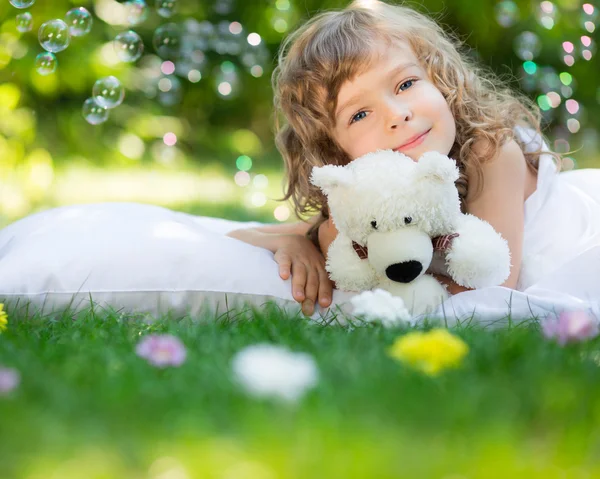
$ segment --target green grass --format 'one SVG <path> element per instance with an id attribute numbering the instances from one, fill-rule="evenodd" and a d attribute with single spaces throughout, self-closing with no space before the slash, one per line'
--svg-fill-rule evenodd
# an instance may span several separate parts
<path id="1" fill-rule="evenodd" d="M 204 478 L 437 478 L 441 479 L 480 478 L 600 478 L 600 372 L 596 352 L 600 341 L 563 348 L 542 339 L 535 321 L 502 330 L 485 330 L 472 325 L 452 330 L 469 344 L 470 351 L 461 368 L 448 371 L 436 378 L 428 377 L 387 356 L 386 348 L 407 330 L 365 326 L 318 325 L 303 318 L 285 316 L 273 306 L 259 312 L 215 317 L 163 319 L 151 323 L 110 312 L 94 312 L 26 320 L 10 317 L 9 329 L 0 336 L 0 365 L 18 368 L 23 382 L 9 397 L 0 398 L 0 479 L 159 478 L 163 479 Z M 230 365 L 233 355 L 247 345 L 265 341 L 312 354 L 320 370 L 319 384 L 296 405 L 247 396 L 232 378 Z M 154 332 L 169 332 L 185 342 L 189 357 L 182 367 L 164 370 L 155 369 L 134 354 L 135 346 L 142 336 Z"/>

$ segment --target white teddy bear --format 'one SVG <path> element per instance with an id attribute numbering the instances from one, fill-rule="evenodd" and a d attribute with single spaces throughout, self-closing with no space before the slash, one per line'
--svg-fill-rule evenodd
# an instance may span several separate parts
<path id="1" fill-rule="evenodd" d="M 313 168 L 311 182 L 320 188 L 327 197 L 331 215 L 339 233 L 328 249 L 326 269 L 339 289 L 351 291 L 363 291 L 380 288 L 402 298 L 411 314 L 415 315 L 432 312 L 449 296 L 446 288 L 427 272 L 443 273 L 449 276 L 458 284 L 472 289 L 502 284 L 510 274 L 510 254 L 507 242 L 486 222 L 472 215 L 461 213 L 458 192 L 454 184 L 460 175 L 454 161 L 437 152 L 427 152 L 416 162 L 401 153 L 388 150 L 381 150 L 361 157 L 344 166 L 329 165 Z"/>

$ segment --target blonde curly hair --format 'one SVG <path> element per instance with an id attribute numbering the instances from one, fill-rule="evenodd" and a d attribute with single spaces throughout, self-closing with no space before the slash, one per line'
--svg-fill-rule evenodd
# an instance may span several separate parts
<path id="1" fill-rule="evenodd" d="M 287 37 L 281 47 L 272 80 L 274 94 L 276 145 L 284 159 L 287 178 L 283 200 L 292 199 L 297 217 L 320 210 L 322 219 L 328 217 L 326 199 L 318 188 L 309 183 L 312 167 L 326 164 L 345 165 L 351 160 L 335 141 L 332 134 L 339 91 L 344 83 L 369 68 L 382 41 L 390 43 L 400 41 L 410 46 L 431 80 L 446 99 L 456 123 L 456 140 L 448 156 L 455 158 L 461 174 L 457 186 L 463 207 L 468 188 L 467 170 L 481 176 L 481 163 L 494 156 L 505 142 L 513 138 L 519 142 L 512 131 L 517 124 L 532 128 L 541 135 L 539 109 L 530 99 L 500 86 L 501 80 L 460 53 L 461 43 L 448 34 L 432 19 L 406 6 L 388 4 L 375 0 L 356 0 L 344 9 L 319 13 Z M 537 169 L 540 151 L 524 154 L 531 168 Z M 481 139 L 487 147 L 483 153 L 472 149 Z"/>

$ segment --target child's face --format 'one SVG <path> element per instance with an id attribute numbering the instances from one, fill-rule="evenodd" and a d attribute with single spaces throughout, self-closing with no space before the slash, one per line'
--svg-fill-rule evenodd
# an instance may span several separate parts
<path id="1" fill-rule="evenodd" d="M 338 96 L 334 136 L 341 147 L 352 159 L 380 149 L 392 149 L 400 151 L 416 161 L 425 152 L 433 150 L 448 155 L 455 140 L 456 128 L 454 118 L 446 101 L 442 94 L 430 80 L 409 47 L 397 44 L 381 50 L 383 54 L 378 58 L 371 68 L 343 85 Z"/>

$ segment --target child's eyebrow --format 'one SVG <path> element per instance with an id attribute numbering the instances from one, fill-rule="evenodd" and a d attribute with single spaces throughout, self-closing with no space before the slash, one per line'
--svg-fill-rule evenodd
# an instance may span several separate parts
<path id="1" fill-rule="evenodd" d="M 404 70 L 408 68 L 418 66 L 415 62 L 409 62 L 411 63 L 402 64 L 398 65 L 388 72 L 386 76 L 387 78 L 391 78 L 399 74 Z M 336 117 L 340 115 L 345 109 L 352 105 L 356 102 L 363 96 L 364 92 L 362 91 L 355 95 L 350 98 L 340 106 L 336 113 Z"/>

